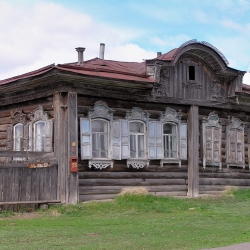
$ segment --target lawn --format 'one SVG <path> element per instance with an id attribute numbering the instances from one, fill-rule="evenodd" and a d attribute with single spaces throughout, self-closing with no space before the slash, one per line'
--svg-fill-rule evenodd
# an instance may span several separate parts
<path id="1" fill-rule="evenodd" d="M 132 195 L 119 196 L 113 202 L 95 202 L 65 206 L 56 206 L 44 211 L 36 211 L 31 213 L 13 214 L 2 211 L 0 215 L 0 249 L 107 249 L 151 249 L 197 249 L 217 247 L 246 242 L 250 241 L 250 190 L 231 191 L 222 197 L 190 199 L 180 199 L 160 197 L 156 197 L 149 195 L 140 196 Z"/>

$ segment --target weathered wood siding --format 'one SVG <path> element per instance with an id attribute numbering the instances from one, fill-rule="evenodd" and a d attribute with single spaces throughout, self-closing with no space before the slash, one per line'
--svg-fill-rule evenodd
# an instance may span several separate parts
<path id="1" fill-rule="evenodd" d="M 8 202 L 31 201 L 42 201 L 57 200 L 57 176 L 58 168 L 57 164 L 53 164 L 53 166 L 46 168 L 41 168 L 29 169 L 26 164 L 21 164 L 11 168 L 10 166 L 6 167 L 2 163 L 0 166 L 0 202 Z"/>
<path id="2" fill-rule="evenodd" d="M 220 79 L 213 74 L 213 70 L 204 62 L 200 60 L 196 57 L 191 57 L 181 56 L 174 66 L 168 67 L 162 75 L 160 83 L 162 84 L 165 90 L 168 97 L 171 97 L 186 100 L 199 100 L 208 101 L 215 100 L 219 98 L 224 100 L 227 96 L 229 87 L 225 80 Z M 190 83 L 188 80 L 188 70 L 189 62 L 195 62 L 196 68 L 195 83 Z"/>
<path id="3" fill-rule="evenodd" d="M 121 192 L 125 187 L 133 188 L 142 187 L 147 189 L 150 194 L 166 196 L 187 196 L 187 164 L 181 168 L 171 165 L 161 168 L 160 164 L 154 165 L 148 165 L 150 166 L 140 170 L 128 169 L 124 161 L 115 163 L 114 168 L 100 171 L 96 170 L 89 170 L 87 166 L 87 162 L 81 162 L 79 166 L 80 167 L 79 178 L 79 201 L 95 200 L 104 199 L 109 199 L 113 198 Z"/>

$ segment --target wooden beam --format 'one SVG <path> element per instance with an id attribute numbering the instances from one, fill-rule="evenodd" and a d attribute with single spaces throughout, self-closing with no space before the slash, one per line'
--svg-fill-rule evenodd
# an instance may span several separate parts
<path id="1" fill-rule="evenodd" d="M 4 205 L 8 205 L 23 204 L 37 204 L 52 203 L 61 203 L 61 201 L 59 200 L 44 200 L 42 201 L 22 201 L 6 202 L 0 202 L 0 206 Z"/>
<path id="2" fill-rule="evenodd" d="M 199 117 L 198 106 L 191 106 L 189 111 L 188 114 L 188 193 L 187 195 L 191 197 L 198 197 L 199 195 L 199 168 L 198 161 L 199 153 L 198 155 L 199 149 Z"/>
<path id="3" fill-rule="evenodd" d="M 76 157 L 74 158 L 78 159 L 78 126 L 77 105 L 77 93 L 73 92 L 69 92 L 68 95 L 68 103 L 69 101 L 68 110 L 68 157 L 68 162 L 70 162 L 71 157 Z M 72 204 L 76 204 L 78 201 L 78 173 L 69 171 L 68 181 L 69 185 L 68 198 L 68 203 Z M 70 166 L 68 166 L 68 169 L 70 169 Z"/>
<path id="4" fill-rule="evenodd" d="M 51 153 L 45 152 L 29 151 L 0 151 L 0 157 L 12 157 L 35 158 L 41 158 L 41 159 L 45 158 L 49 158 L 54 156 L 54 154 L 52 151 Z"/>

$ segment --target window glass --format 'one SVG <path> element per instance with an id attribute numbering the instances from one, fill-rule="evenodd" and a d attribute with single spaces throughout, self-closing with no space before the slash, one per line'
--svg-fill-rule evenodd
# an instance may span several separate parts
<path id="1" fill-rule="evenodd" d="M 35 151 L 45 151 L 45 122 L 43 121 L 39 121 L 34 124 L 34 139 L 35 143 L 34 148 Z"/>
<path id="2" fill-rule="evenodd" d="M 23 124 L 18 124 L 14 126 L 14 151 L 21 151 L 23 148 Z"/>
<path id="3" fill-rule="evenodd" d="M 175 124 L 167 123 L 163 125 L 163 132 L 164 154 L 164 158 L 177 158 L 177 127 Z"/>
<path id="4" fill-rule="evenodd" d="M 92 124 L 92 148 L 93 158 L 108 158 L 108 122 L 103 120 L 94 120 L 90 123 Z"/>
<path id="5" fill-rule="evenodd" d="M 130 158 L 144 158 L 145 156 L 145 136 L 144 132 L 145 130 L 144 126 L 145 127 L 144 123 L 140 122 L 130 122 L 129 126 L 130 134 Z"/>

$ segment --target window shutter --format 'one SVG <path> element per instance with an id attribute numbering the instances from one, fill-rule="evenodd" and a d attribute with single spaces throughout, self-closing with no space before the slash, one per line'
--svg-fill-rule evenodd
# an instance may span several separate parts
<path id="1" fill-rule="evenodd" d="M 23 130 L 23 150 L 25 151 L 29 151 L 29 125 L 28 123 L 24 125 Z"/>
<path id="2" fill-rule="evenodd" d="M 149 159 L 161 159 L 162 157 L 162 143 L 163 139 L 162 130 L 162 123 L 157 121 L 152 121 L 148 123 L 148 151 Z"/>
<path id="3" fill-rule="evenodd" d="M 28 142 L 28 151 L 33 151 L 33 123 L 29 123 L 28 127 L 29 125 L 28 133 L 29 131 Z"/>
<path id="4" fill-rule="evenodd" d="M 126 120 L 120 120 L 121 124 L 121 158 L 124 159 L 128 159 L 130 157 L 129 150 L 129 122 Z"/>
<path id="5" fill-rule="evenodd" d="M 113 121 L 112 126 L 112 147 L 113 159 L 120 160 L 121 158 L 121 138 L 120 134 L 121 134 L 120 124 L 120 120 L 115 120 L 117 121 Z"/>
<path id="6" fill-rule="evenodd" d="M 185 123 L 181 123 L 180 126 L 180 159 L 186 160 L 187 158 L 187 124 Z"/>
<path id="7" fill-rule="evenodd" d="M 52 152 L 53 150 L 53 120 L 47 120 L 46 123 L 46 130 L 45 130 L 46 132 L 45 137 L 46 135 L 45 140 L 45 151 L 48 152 Z"/>
<path id="8" fill-rule="evenodd" d="M 80 120 L 80 124 L 81 142 L 81 159 L 90 159 L 92 155 L 91 144 L 91 135 L 90 120 L 86 118 L 81 118 Z"/>
<path id="9" fill-rule="evenodd" d="M 13 127 L 12 125 L 8 125 L 7 128 L 7 137 L 6 150 L 10 151 L 13 150 Z"/>
<path id="10" fill-rule="evenodd" d="M 244 132 L 242 131 L 237 131 L 237 162 L 240 163 L 244 163 Z"/>
<path id="11" fill-rule="evenodd" d="M 214 140 L 213 151 L 213 160 L 217 162 L 220 162 L 220 147 L 221 149 L 220 142 L 220 130 L 216 128 L 214 128 L 214 135 L 213 142 Z"/>

